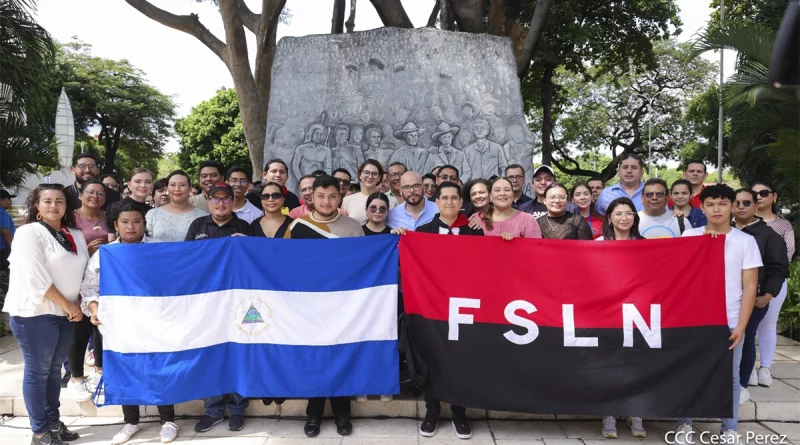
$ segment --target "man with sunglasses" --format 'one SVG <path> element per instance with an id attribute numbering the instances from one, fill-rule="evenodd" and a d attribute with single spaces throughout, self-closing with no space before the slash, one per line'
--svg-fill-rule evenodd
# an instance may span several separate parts
<path id="1" fill-rule="evenodd" d="M 198 218 L 191 223 L 185 241 L 220 238 L 231 236 L 251 236 L 250 226 L 247 222 L 241 219 L 233 212 L 234 204 L 234 192 L 231 186 L 225 183 L 219 182 L 209 188 L 208 204 L 210 215 Z"/>
<path id="2" fill-rule="evenodd" d="M 639 227 L 639 231 L 642 236 L 648 239 L 667 238 L 675 238 L 680 237 L 687 228 L 693 228 L 690 222 L 682 216 L 675 216 L 670 212 L 667 211 L 668 187 L 664 179 L 652 178 L 645 182 L 641 200 L 644 208 L 643 210 L 638 212 L 640 218 Z"/>
<path id="3" fill-rule="evenodd" d="M 77 209 L 82 206 L 80 199 L 80 191 L 85 183 L 98 177 L 100 170 L 95 156 L 90 153 L 81 153 L 73 156 L 73 164 L 70 170 L 75 176 L 75 182 L 64 189 L 65 194 L 70 202 L 72 208 Z M 120 193 L 116 190 L 109 188 L 106 191 L 105 201 L 100 210 L 107 211 L 112 204 L 122 199 Z"/>
<path id="4" fill-rule="evenodd" d="M 227 183 L 231 186 L 234 195 L 233 211 L 239 219 L 243 220 L 249 224 L 256 219 L 263 215 L 263 211 L 258 208 L 247 200 L 245 196 L 246 195 L 249 182 L 247 178 L 247 174 L 243 167 L 235 166 L 230 168 L 226 174 Z"/>
<path id="5" fill-rule="evenodd" d="M 411 171 L 404 173 L 401 179 L 401 191 L 405 202 L 390 210 L 387 221 L 387 225 L 393 229 L 402 228 L 409 230 L 416 230 L 419 226 L 431 222 L 438 210 L 435 203 L 426 199 L 423 194 L 423 182 L 421 177 L 416 172 Z M 449 170 L 443 167 L 442 171 L 448 172 Z"/>

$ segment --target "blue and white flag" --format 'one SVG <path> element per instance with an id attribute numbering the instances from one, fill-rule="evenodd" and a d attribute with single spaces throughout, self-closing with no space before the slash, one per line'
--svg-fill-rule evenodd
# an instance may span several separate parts
<path id="1" fill-rule="evenodd" d="M 234 392 L 246 397 L 300 398 L 368 394 L 395 394 L 399 392 L 399 360 L 397 348 L 398 239 L 395 235 L 324 240 L 290 240 L 240 237 L 190 242 L 103 246 L 100 264 L 100 302 L 98 315 L 103 328 L 105 405 L 172 404 Z"/>

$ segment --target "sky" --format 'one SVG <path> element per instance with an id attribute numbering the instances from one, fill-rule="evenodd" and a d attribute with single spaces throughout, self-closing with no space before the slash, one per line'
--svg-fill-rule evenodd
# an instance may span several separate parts
<path id="1" fill-rule="evenodd" d="M 144 16 L 122 0 L 39 0 L 37 20 L 57 41 L 68 41 L 74 37 L 93 46 L 92 55 L 112 59 L 126 59 L 145 73 L 150 83 L 164 94 L 174 96 L 179 117 L 187 116 L 192 107 L 209 98 L 221 87 L 234 87 L 230 75 L 222 62 L 208 49 L 192 36 L 166 27 Z M 278 37 L 329 33 L 331 24 L 332 0 L 288 0 L 287 5 L 292 15 L 290 24 L 278 26 Z M 223 26 L 216 7 L 209 3 L 198 3 L 194 0 L 150 0 L 154 5 L 175 14 L 197 13 L 203 25 L 224 41 Z M 710 16 L 709 0 L 677 0 L 684 25 L 679 40 L 687 40 L 704 27 Z M 406 11 L 415 27 L 425 26 L 435 0 L 402 0 Z M 381 22 L 371 3 L 364 0 L 358 2 L 355 31 L 382 27 Z M 733 53 L 726 52 L 725 73 L 731 73 L 733 68 Z M 175 138 L 166 145 L 167 151 L 179 151 L 179 145 Z M 246 0 L 252 10 L 258 11 L 260 2 L 253 0 Z M 255 49 L 253 37 L 248 31 L 251 51 Z M 718 54 L 708 54 L 708 58 L 718 63 Z"/>

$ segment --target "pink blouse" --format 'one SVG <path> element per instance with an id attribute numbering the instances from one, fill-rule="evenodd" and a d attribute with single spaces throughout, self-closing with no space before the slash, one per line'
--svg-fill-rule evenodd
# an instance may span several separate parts
<path id="1" fill-rule="evenodd" d="M 519 210 L 514 216 L 506 220 L 492 223 L 492 230 L 488 230 L 482 218 L 479 220 L 485 236 L 499 236 L 503 233 L 510 233 L 512 236 L 520 238 L 542 238 L 540 227 L 533 215 Z M 479 216 L 483 216 L 480 212 Z"/>
<path id="2" fill-rule="evenodd" d="M 97 239 L 102 239 L 107 241 L 109 231 L 105 219 L 105 214 L 103 213 L 99 221 L 92 221 L 81 218 L 80 214 L 76 211 L 74 215 L 76 227 L 83 234 L 87 244 L 88 244 Z"/>

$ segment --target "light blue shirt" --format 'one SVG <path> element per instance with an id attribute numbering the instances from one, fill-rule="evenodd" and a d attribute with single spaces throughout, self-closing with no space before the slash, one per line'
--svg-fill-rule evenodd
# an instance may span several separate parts
<path id="1" fill-rule="evenodd" d="M 644 207 L 642 200 L 642 196 L 644 185 L 644 183 L 640 183 L 639 187 L 631 197 L 629 196 L 619 183 L 603 189 L 595 205 L 597 212 L 605 216 L 606 210 L 611 202 L 620 197 L 627 197 L 631 199 L 635 207 L 637 212 L 643 211 Z"/>
<path id="2" fill-rule="evenodd" d="M 390 210 L 387 221 L 387 225 L 393 229 L 398 228 L 404 228 L 408 230 L 415 230 L 420 226 L 431 222 L 434 217 L 438 212 L 438 208 L 435 203 L 423 198 L 425 206 L 416 221 L 412 215 L 406 209 L 406 202 Z"/>

